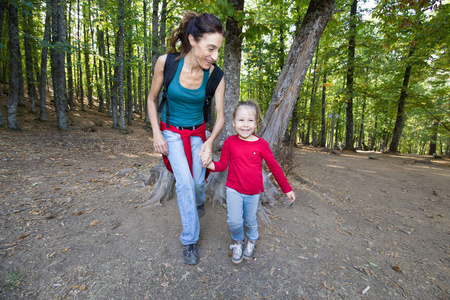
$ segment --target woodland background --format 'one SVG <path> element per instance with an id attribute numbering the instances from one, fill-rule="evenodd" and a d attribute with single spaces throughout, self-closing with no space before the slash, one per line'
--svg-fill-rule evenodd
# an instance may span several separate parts
<path id="1" fill-rule="evenodd" d="M 16 114 L 17 106 L 25 106 L 41 120 L 46 121 L 46 91 L 53 90 L 58 128 L 68 130 L 66 112 L 79 105 L 82 111 L 94 109 L 104 113 L 113 119 L 113 127 L 123 131 L 132 126 L 135 115 L 149 122 L 145 107 L 154 65 L 157 57 L 166 52 L 166 38 L 181 19 L 186 10 L 216 14 L 228 28 L 225 40 L 237 39 L 238 43 L 228 51 L 237 55 L 220 55 L 218 66 L 236 63 L 240 70 L 237 78 L 226 77 L 228 90 L 235 88 L 234 101 L 252 98 L 258 101 L 264 113 L 270 105 L 275 87 L 290 48 L 308 8 L 315 2 L 331 2 L 327 1 L 294 1 L 278 0 L 268 1 L 220 0 L 216 1 L 122 0 L 54 0 L 48 1 L 0 0 L 0 91 L 8 96 L 8 103 L 1 103 L 0 123 L 13 131 L 21 128 Z M 400 0 L 378 1 L 339 0 L 334 3 L 335 11 L 321 38 L 303 82 L 284 137 L 286 141 L 331 147 L 331 141 L 345 149 L 378 150 L 418 154 L 450 155 L 449 62 L 449 5 L 447 1 Z"/>

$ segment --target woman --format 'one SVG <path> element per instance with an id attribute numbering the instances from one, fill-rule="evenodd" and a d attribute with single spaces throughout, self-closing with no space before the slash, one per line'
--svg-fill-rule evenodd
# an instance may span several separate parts
<path id="1" fill-rule="evenodd" d="M 180 239 L 183 246 L 183 257 L 186 264 L 197 264 L 199 259 L 196 245 L 198 240 L 200 230 L 199 215 L 203 214 L 205 198 L 205 168 L 212 160 L 212 146 L 224 124 L 224 97 L 225 85 L 223 77 L 215 92 L 216 120 L 210 137 L 206 141 L 203 114 L 203 105 L 207 80 L 214 67 L 213 62 L 217 61 L 219 52 L 222 46 L 224 31 L 223 26 L 218 18 L 211 14 L 203 13 L 187 12 L 178 28 L 174 30 L 169 40 L 169 53 L 177 52 L 176 45 L 180 43 L 179 47 L 180 57 L 177 71 L 170 84 L 166 93 L 168 105 L 165 105 L 161 115 L 161 122 L 158 123 L 157 105 L 164 78 L 164 69 L 167 55 L 160 56 L 156 63 L 151 88 L 148 99 L 148 113 L 153 131 L 154 147 L 155 151 L 167 157 L 175 177 L 177 198 L 183 229 Z"/>

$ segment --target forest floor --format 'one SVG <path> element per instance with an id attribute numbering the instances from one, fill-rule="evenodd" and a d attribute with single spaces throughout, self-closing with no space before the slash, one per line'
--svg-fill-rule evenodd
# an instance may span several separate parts
<path id="1" fill-rule="evenodd" d="M 153 187 L 145 185 L 143 180 L 160 158 L 152 149 L 152 137 L 142 120 L 136 119 L 128 135 L 111 129 L 111 119 L 92 110 L 68 112 L 70 131 L 62 132 L 57 129 L 54 121 L 44 122 L 33 120 L 38 116 L 19 109 L 20 133 L 0 128 L 0 299 L 370 299 L 450 299 L 450 161 L 427 156 L 382 154 L 373 152 L 343 152 L 334 156 L 313 147 L 299 147 L 294 154 L 298 165 L 288 176 L 298 200 L 288 208 L 281 199 L 275 207 L 269 207 L 270 225 L 260 224 L 260 235 L 254 259 L 235 266 L 230 259 L 230 239 L 226 221 L 226 209 L 207 201 L 205 215 L 200 220 L 202 230 L 199 245 L 200 263 L 194 266 L 183 264 L 179 239 L 181 228 L 176 199 L 169 200 L 162 206 L 139 206 L 148 200 Z"/>

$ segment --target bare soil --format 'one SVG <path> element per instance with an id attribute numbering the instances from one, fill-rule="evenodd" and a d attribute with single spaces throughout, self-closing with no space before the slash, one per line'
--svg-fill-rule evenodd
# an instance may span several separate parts
<path id="1" fill-rule="evenodd" d="M 35 120 L 36 116 L 19 110 L 19 122 L 23 131 L 15 132 L 0 128 L 0 299 L 348 299 L 450 299 L 450 164 L 449 160 L 413 155 L 392 155 L 370 152 L 330 154 L 318 148 L 302 147 L 295 150 L 295 159 L 299 164 L 288 177 L 297 195 L 297 200 L 291 207 L 282 199 L 273 207 L 269 207 L 271 224 L 260 224 L 260 235 L 254 259 L 235 266 L 230 259 L 230 239 L 226 221 L 226 209 L 207 201 L 205 216 L 200 219 L 202 231 L 199 243 L 200 263 L 194 267 L 182 263 L 180 238 L 181 226 L 175 198 L 159 206 L 139 206 L 147 201 L 153 187 L 145 185 L 143 181 L 160 158 L 152 149 L 152 138 L 143 121 L 136 118 L 129 134 L 122 134 L 111 128 L 111 119 L 90 109 L 86 112 L 76 111 L 68 112 L 70 131 L 61 133 L 54 125 L 55 121 L 43 122 Z"/>

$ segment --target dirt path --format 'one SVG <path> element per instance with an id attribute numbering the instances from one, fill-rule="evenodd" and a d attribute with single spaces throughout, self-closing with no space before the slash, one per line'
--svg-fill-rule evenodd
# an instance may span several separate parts
<path id="1" fill-rule="evenodd" d="M 145 131 L 141 121 L 135 121 L 132 134 L 122 135 L 112 129 L 108 119 L 101 115 L 72 112 L 70 116 L 70 132 L 60 132 L 51 125 L 22 117 L 22 132 L 10 132 L 0 128 L 0 273 L 1 299 L 322 299 L 450 299 L 450 164 L 448 160 L 432 160 L 428 157 L 397 156 L 375 153 L 343 153 L 337 157 L 313 148 L 300 148 L 294 154 L 300 163 L 289 178 L 299 199 L 292 207 L 285 207 L 282 202 L 271 209 L 271 226 L 260 226 L 260 237 L 255 260 L 235 266 L 228 257 L 230 240 L 226 222 L 226 210 L 207 202 L 205 216 L 201 219 L 200 262 L 197 266 L 188 266 L 182 262 L 179 238 L 181 227 L 175 199 L 160 207 L 137 207 L 148 199 L 152 189 L 141 181 L 160 157 L 152 152 L 151 134 Z M 311 184 L 301 184 L 300 177 Z"/>

